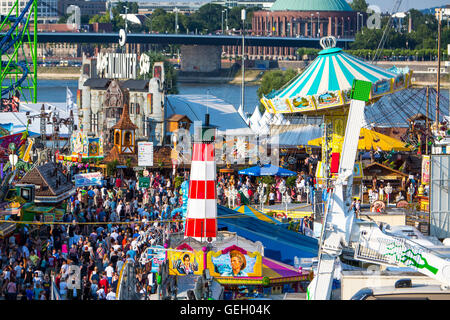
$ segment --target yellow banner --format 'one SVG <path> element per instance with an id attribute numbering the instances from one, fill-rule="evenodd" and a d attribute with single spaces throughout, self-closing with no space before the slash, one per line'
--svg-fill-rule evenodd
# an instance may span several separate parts
<path id="1" fill-rule="evenodd" d="M 192 274 L 201 275 L 203 271 L 204 267 L 203 258 L 204 253 L 201 251 L 191 251 L 193 252 L 183 251 L 184 252 L 168 250 L 167 253 L 167 258 L 169 262 L 169 275 L 185 275 Z"/>
<path id="2" fill-rule="evenodd" d="M 259 252 L 250 253 L 243 249 L 235 246 L 233 246 L 217 252 L 210 251 L 207 255 L 207 268 L 209 269 L 211 276 L 219 276 L 224 277 L 228 276 L 233 277 L 258 277 L 262 276 L 262 258 Z"/>

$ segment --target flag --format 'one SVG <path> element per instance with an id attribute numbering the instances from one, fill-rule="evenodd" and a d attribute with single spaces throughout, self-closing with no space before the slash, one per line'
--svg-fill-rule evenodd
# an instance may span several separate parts
<path id="1" fill-rule="evenodd" d="M 73 94 L 72 93 L 69 89 L 70 88 L 66 87 L 66 111 L 69 112 L 69 110 L 73 110 L 74 104 L 72 98 Z"/>

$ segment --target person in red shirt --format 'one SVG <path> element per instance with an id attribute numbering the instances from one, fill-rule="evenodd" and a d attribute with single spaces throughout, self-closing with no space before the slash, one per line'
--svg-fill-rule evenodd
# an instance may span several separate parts
<path id="1" fill-rule="evenodd" d="M 108 291 L 109 284 L 108 281 L 106 274 L 106 272 L 103 272 L 102 274 L 102 278 L 99 282 L 99 287 L 101 288 L 102 286 L 105 291 L 106 294 Z"/>
<path id="2" fill-rule="evenodd" d="M 115 183 L 117 188 L 120 188 L 122 183 L 121 179 L 118 177 L 117 176 L 116 181 Z"/>

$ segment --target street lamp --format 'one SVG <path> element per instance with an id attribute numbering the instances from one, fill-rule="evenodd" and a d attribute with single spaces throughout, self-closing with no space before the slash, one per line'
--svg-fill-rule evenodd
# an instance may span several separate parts
<path id="1" fill-rule="evenodd" d="M 173 11 L 175 12 L 175 34 L 178 34 L 178 14 L 179 10 L 176 6 Z"/>
<path id="2" fill-rule="evenodd" d="M 244 111 L 244 100 L 245 80 L 245 26 L 246 14 L 246 10 L 242 8 L 241 12 L 242 28 L 242 68 L 241 66 L 242 72 L 242 93 L 241 97 L 242 97 L 241 101 L 241 105 Z"/>
<path id="3" fill-rule="evenodd" d="M 226 31 L 227 31 L 226 33 L 228 34 L 228 8 L 225 8 L 225 23 Z"/>
<path id="4" fill-rule="evenodd" d="M 317 36 L 319 39 L 320 35 L 320 12 L 317 12 L 318 18 L 318 27 L 317 25 L 318 31 Z"/>
<path id="5" fill-rule="evenodd" d="M 223 36 L 224 32 L 224 10 L 222 10 L 221 13 L 221 33 Z"/>
<path id="6" fill-rule="evenodd" d="M 364 21 L 364 15 L 361 13 L 359 13 L 359 14 L 361 18 L 361 27 L 360 29 L 362 34 L 365 34 L 363 33 Z"/>
<path id="7" fill-rule="evenodd" d="M 124 8 L 125 10 L 125 33 L 127 33 L 127 13 L 129 8 L 125 6 Z"/>
<path id="8" fill-rule="evenodd" d="M 359 29 L 359 14 L 361 13 L 357 12 L 357 24 L 356 33 L 358 33 Z"/>

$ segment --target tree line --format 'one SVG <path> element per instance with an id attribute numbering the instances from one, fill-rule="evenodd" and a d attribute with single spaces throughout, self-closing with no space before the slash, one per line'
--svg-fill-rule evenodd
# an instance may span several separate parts
<path id="1" fill-rule="evenodd" d="M 379 51 L 377 60 L 393 61 L 404 60 L 429 61 L 433 61 L 437 60 L 438 53 L 438 49 L 403 49 L 398 48 L 394 49 L 383 49 Z M 344 51 L 352 55 L 371 61 L 377 52 L 377 49 L 350 49 Z M 306 59 L 313 59 L 318 56 L 318 53 L 322 50 L 311 48 L 298 48 L 297 53 L 301 58 Z M 441 48 L 441 59 L 446 60 L 448 59 L 448 55 L 447 48 Z"/>
<path id="2" fill-rule="evenodd" d="M 228 30 L 242 30 L 241 9 L 246 7 L 240 6 L 229 9 L 221 5 L 209 3 L 202 6 L 195 12 L 188 14 L 179 13 L 177 18 L 175 12 L 169 12 L 159 8 L 154 10 L 151 15 L 145 15 L 144 21 L 140 24 L 130 23 L 127 24 L 129 32 L 138 33 L 147 33 L 151 32 L 156 33 L 176 33 L 176 19 L 178 19 L 178 33 L 205 34 L 216 33 L 222 29 L 222 20 L 224 30 L 228 25 Z M 125 13 L 125 7 L 128 7 L 128 13 L 138 13 L 138 4 L 134 2 L 119 2 L 111 9 L 111 15 L 109 11 L 104 14 L 99 14 L 90 18 L 89 23 L 99 22 L 100 23 L 112 23 L 114 32 L 125 27 L 125 21 L 120 15 Z M 247 14 L 245 22 L 245 29 L 251 29 L 251 23 L 253 12 L 261 9 L 252 7 L 253 8 L 246 8 Z"/>

